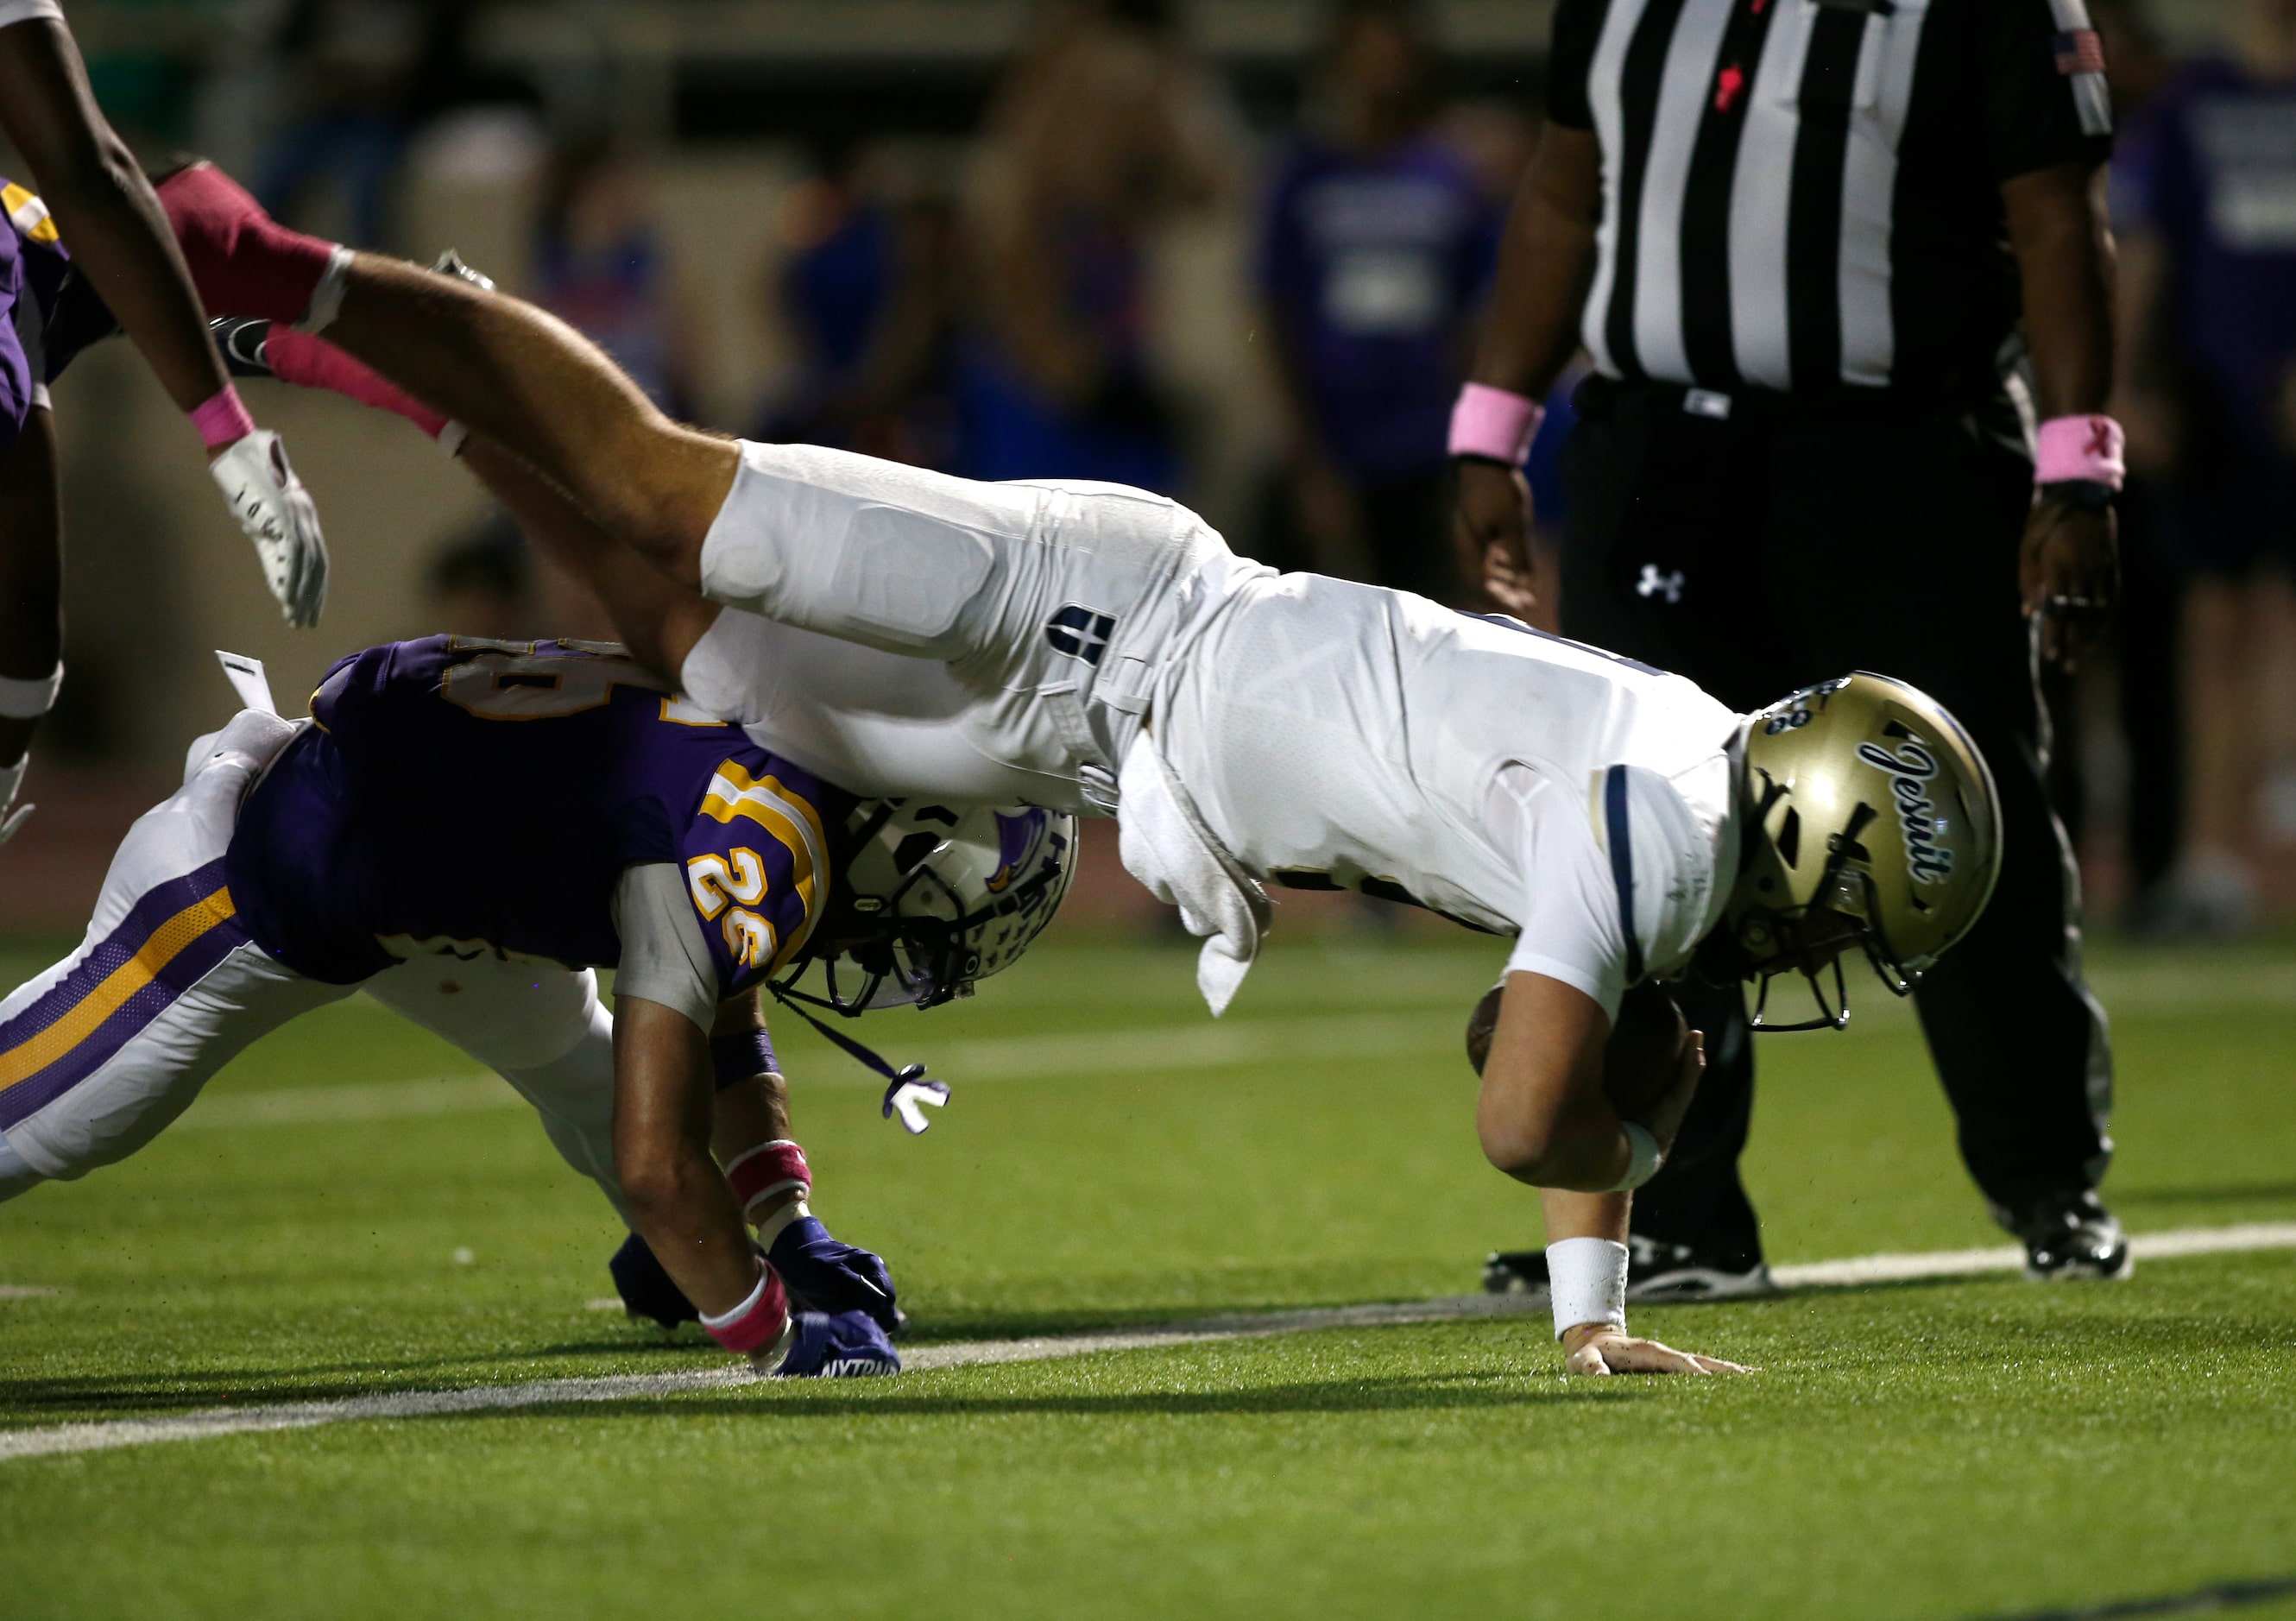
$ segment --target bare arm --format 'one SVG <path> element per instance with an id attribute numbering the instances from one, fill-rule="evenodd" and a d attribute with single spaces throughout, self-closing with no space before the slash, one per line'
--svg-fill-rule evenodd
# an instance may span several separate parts
<path id="1" fill-rule="evenodd" d="M 639 663 L 674 684 L 678 681 L 686 657 L 722 610 L 717 604 L 673 582 L 590 520 L 559 488 L 496 442 L 473 433 L 463 446 L 462 458 L 539 549 L 590 590 L 611 614 L 619 636 Z"/>
<path id="2" fill-rule="evenodd" d="M 760 1268 L 733 1192 L 710 1152 L 714 1085 L 706 1037 L 683 1013 L 642 997 L 619 998 L 614 1030 L 616 1081 L 613 1121 L 614 1163 L 634 1225 L 682 1291 L 705 1314 L 721 1316 L 741 1305 L 757 1285 Z"/>
<path id="3" fill-rule="evenodd" d="M 1623 1245 L 1628 1236 L 1632 1193 L 1602 1191 L 1623 1178 L 1633 1151 L 1603 1085 L 1611 1022 L 1596 1002 L 1574 987 L 1538 973 L 1509 974 L 1482 1076 L 1477 1123 L 1486 1156 L 1508 1175 L 1539 1185 L 1548 1244 L 1575 1238 L 1597 1238 Z M 1701 1374 L 1743 1371 L 1736 1365 L 1635 1338 L 1615 1321 L 1560 1325 L 1568 1370 L 1592 1374 L 1638 1371 Z M 1695 1036 L 1685 1042 L 1678 1083 L 1652 1108 L 1648 1125 L 1664 1149 L 1670 1147 L 1703 1065 Z"/>
<path id="4" fill-rule="evenodd" d="M 1626 1174 L 1633 1150 L 1603 1089 L 1604 1057 L 1611 1023 L 1601 1006 L 1581 990 L 1543 974 L 1514 972 L 1508 975 L 1478 1100 L 1477 1126 L 1483 1151 L 1496 1167 L 1518 1180 L 1546 1189 L 1594 1191 L 1610 1188 Z"/>
<path id="5" fill-rule="evenodd" d="M 1491 302 L 1471 372 L 1472 381 L 1538 398 L 1548 392 L 1578 348 L 1582 310 L 1595 262 L 1595 233 L 1600 212 L 1601 153 L 1597 136 L 1589 132 L 1548 123 L 1508 215 Z"/>
<path id="6" fill-rule="evenodd" d="M 228 380 L 208 340 L 205 315 L 158 199 L 132 156 L 108 124 L 94 100 L 78 51 L 68 29 L 59 22 L 35 20 L 0 29 L 0 124 L 21 153 L 70 250 L 178 406 L 187 412 L 223 390 Z"/>
<path id="7" fill-rule="evenodd" d="M 2103 168 L 2098 165 L 2068 163 L 2016 176 L 2002 186 L 2009 233 L 2022 280 L 2025 330 L 2034 378 L 2037 411 L 2041 419 L 2103 412 L 2113 383 L 2114 248 L 2108 223 Z M 2069 662 L 2101 631 L 2118 594 L 2117 536 L 2112 512 L 2079 510 L 2058 498 L 2038 499 L 2026 527 L 2021 554 L 2020 582 L 2027 614 L 2043 616 L 2043 645 L 2048 656 Z"/>
<path id="8" fill-rule="evenodd" d="M 1509 214 L 1492 298 L 1470 374 L 1472 381 L 1537 399 L 1549 392 L 1578 347 L 1582 310 L 1594 270 L 1601 193 L 1601 150 L 1594 133 L 1548 123 Z M 1465 578 L 1482 581 L 1492 600 L 1506 610 L 1526 614 L 1537 608 L 1529 550 L 1530 496 L 1519 470 L 1468 458 L 1460 463 L 1455 537 Z"/>

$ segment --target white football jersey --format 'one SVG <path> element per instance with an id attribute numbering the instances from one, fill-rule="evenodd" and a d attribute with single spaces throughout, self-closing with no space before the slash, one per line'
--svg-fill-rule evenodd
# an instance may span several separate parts
<path id="1" fill-rule="evenodd" d="M 1581 987 L 1612 1012 L 1628 983 L 1678 970 L 1718 918 L 1738 860 L 1734 749 L 1742 719 L 1686 680 L 1502 619 L 1459 613 L 1419 597 L 1315 576 L 1264 574 L 1246 580 L 1171 669 L 1152 725 L 1165 756 L 1215 836 L 1255 876 L 1290 888 L 1343 888 L 1416 902 L 1476 927 L 1519 937 L 1510 967 L 1545 973 Z"/>

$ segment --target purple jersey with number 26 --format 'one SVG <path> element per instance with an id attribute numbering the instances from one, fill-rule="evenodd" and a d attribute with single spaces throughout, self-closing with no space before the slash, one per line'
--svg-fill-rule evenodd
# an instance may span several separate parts
<path id="1" fill-rule="evenodd" d="M 721 996 L 749 987 L 791 958 L 816 921 L 830 884 L 827 831 L 841 826 L 854 798 L 749 743 L 740 731 L 692 708 L 618 650 L 596 644 L 504 642 L 439 636 L 372 648 L 335 664 L 313 698 L 314 725 L 292 743 L 246 803 L 226 860 L 226 877 L 241 917 L 258 943 L 296 970 L 332 983 L 353 983 L 412 956 L 485 951 L 606 967 L 620 959 L 611 899 L 625 868 L 654 862 L 677 864 L 717 968 Z"/>

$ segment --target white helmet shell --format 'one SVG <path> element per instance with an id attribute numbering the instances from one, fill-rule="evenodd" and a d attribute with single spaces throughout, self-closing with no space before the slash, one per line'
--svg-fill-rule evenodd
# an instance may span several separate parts
<path id="1" fill-rule="evenodd" d="M 922 1009 L 972 993 L 976 984 L 1015 962 L 1055 913 L 1073 878 L 1078 841 L 1077 820 L 1068 813 L 1029 807 L 953 807 L 924 801 L 864 801 L 849 820 L 832 911 L 815 937 L 824 942 L 830 1003 L 845 1011 L 908 1003 Z"/>

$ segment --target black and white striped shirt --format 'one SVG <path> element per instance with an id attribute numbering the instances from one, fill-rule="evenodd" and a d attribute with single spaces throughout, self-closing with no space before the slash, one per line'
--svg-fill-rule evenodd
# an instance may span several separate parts
<path id="1" fill-rule="evenodd" d="M 2081 0 L 1560 0 L 1554 26 L 1549 113 L 1558 124 L 1594 131 L 1602 149 L 1603 204 L 1596 269 L 1585 311 L 1582 339 L 1598 370 L 1615 378 L 1659 380 L 1716 391 L 1896 389 L 1927 397 L 1986 387 L 2021 309 L 2017 272 L 2007 244 L 1999 184 L 2042 168 L 2107 157 L 2111 126 L 2100 53 Z"/>

